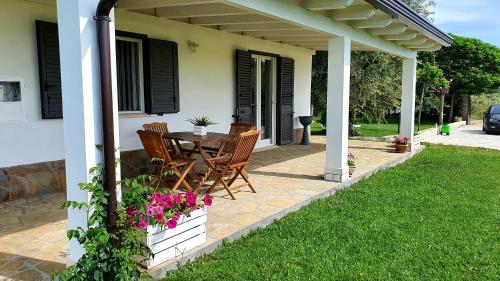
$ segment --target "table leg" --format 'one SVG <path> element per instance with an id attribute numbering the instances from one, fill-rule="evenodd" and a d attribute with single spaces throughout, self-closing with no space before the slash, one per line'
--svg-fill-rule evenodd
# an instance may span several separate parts
<path id="1" fill-rule="evenodd" d="M 200 177 L 200 181 L 196 187 L 195 190 L 196 193 L 202 186 L 209 177 L 210 176 L 212 171 L 211 170 L 209 163 L 208 165 L 208 160 L 210 157 L 203 148 L 200 142 L 195 142 L 195 146 L 198 150 L 201 156 L 207 167 L 207 171 L 206 172 L 201 174 Z"/>

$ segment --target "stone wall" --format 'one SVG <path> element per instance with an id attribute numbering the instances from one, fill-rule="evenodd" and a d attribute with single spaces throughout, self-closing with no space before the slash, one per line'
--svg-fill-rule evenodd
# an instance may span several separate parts
<path id="1" fill-rule="evenodd" d="M 55 161 L 10 167 L 0 168 L 0 202 L 31 196 L 40 195 L 57 192 L 64 192 L 66 189 L 66 182 L 65 165 L 64 160 Z M 122 178 L 134 177 L 142 174 L 146 174 L 150 172 L 149 159 L 144 150 L 135 150 L 121 153 L 121 174 Z"/>
<path id="2" fill-rule="evenodd" d="M 55 161 L 3 168 L 0 168 L 0 202 L 28 196 L 39 195 L 56 192 L 64 191 L 66 187 L 64 160 Z"/>

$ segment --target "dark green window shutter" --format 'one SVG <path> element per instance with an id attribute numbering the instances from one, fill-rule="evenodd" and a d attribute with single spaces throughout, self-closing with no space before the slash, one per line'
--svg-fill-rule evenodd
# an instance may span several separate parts
<path id="1" fill-rule="evenodd" d="M 254 99 L 252 91 L 252 61 L 250 53 L 248 51 L 240 50 L 236 50 L 236 79 L 235 112 L 235 121 L 241 123 L 256 124 L 256 120 L 254 103 Z"/>
<path id="2" fill-rule="evenodd" d="M 63 117 L 61 79 L 58 32 L 57 24 L 39 21 L 36 21 L 36 27 L 38 54 L 39 74 L 41 105 L 42 119 L 55 119 Z"/>
<path id="3" fill-rule="evenodd" d="M 294 128 L 293 130 L 294 100 L 294 60 L 290 58 L 279 57 L 278 74 L 279 81 L 278 81 L 277 104 L 277 135 L 278 145 L 289 144 L 293 142 Z"/>
<path id="4" fill-rule="evenodd" d="M 179 111 L 179 91 L 178 68 L 178 43 L 154 39 L 147 39 L 149 56 L 148 65 L 144 67 L 148 69 L 146 75 L 149 81 L 145 87 L 145 103 L 146 113 L 153 114 L 175 113 Z"/>

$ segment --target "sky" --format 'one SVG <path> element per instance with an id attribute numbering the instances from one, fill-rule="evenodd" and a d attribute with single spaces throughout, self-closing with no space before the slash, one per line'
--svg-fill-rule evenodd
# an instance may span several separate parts
<path id="1" fill-rule="evenodd" d="M 435 14 L 431 16 L 434 20 L 434 23 L 441 29 L 446 32 L 450 32 L 460 36 L 477 38 L 494 45 L 500 47 L 500 0 L 436 0 Z"/>

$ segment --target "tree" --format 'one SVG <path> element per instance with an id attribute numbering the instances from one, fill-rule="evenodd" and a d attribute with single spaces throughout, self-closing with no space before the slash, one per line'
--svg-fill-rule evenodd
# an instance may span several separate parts
<path id="1" fill-rule="evenodd" d="M 351 62 L 350 119 L 361 118 L 371 122 L 384 122 L 386 113 L 399 106 L 399 100 L 401 93 L 401 59 L 382 52 L 353 52 Z M 313 59 L 313 65 L 311 95 L 311 99 L 313 107 L 313 114 L 319 117 L 322 124 L 326 125 L 326 105 L 328 54 L 327 52 L 317 52 Z M 405 0 L 403 1 L 423 16 L 428 17 L 434 13 L 433 10 L 435 4 L 434 0 Z M 433 102 L 429 98 L 426 102 Z"/>
<path id="2" fill-rule="evenodd" d="M 435 53 L 419 53 L 419 59 L 424 62 L 428 62 L 437 66 L 443 71 L 444 76 L 451 80 L 449 92 L 452 100 L 450 106 L 450 111 L 449 122 L 453 117 L 454 100 L 456 96 L 462 96 L 479 95 L 493 93 L 500 85 L 500 48 L 477 39 L 471 38 L 467 38 L 451 34 L 453 36 L 454 42 L 452 46 L 447 48 L 443 48 Z M 468 114 L 471 111 L 468 105 L 465 109 Z M 470 113 L 467 119 L 469 125 L 470 123 Z"/>
<path id="3" fill-rule="evenodd" d="M 433 0 L 404 0 L 403 2 L 407 4 L 418 13 L 423 16 L 429 18 L 429 20 L 433 21 L 433 19 L 429 17 L 434 14 L 433 8 L 434 9 L 437 3 Z"/>
<path id="4" fill-rule="evenodd" d="M 376 122 L 380 123 L 385 121 L 385 116 L 390 110 L 398 107 L 401 94 L 401 60 L 387 54 L 380 52 L 374 52 L 356 51 L 352 53 L 351 66 L 350 101 L 350 121 L 358 119 L 362 119 L 371 122 Z M 326 125 L 326 102 L 328 63 L 328 52 L 317 52 L 313 59 L 312 88 L 312 96 L 311 98 L 314 110 L 314 115 L 319 117 L 322 124 Z"/>
<path id="5" fill-rule="evenodd" d="M 421 100 L 419 109 L 418 124 L 420 126 L 422 108 L 423 104 L 424 96 L 426 92 L 429 88 L 431 89 L 440 96 L 439 117 L 439 125 L 443 125 L 444 105 L 444 98 L 448 91 L 450 84 L 448 80 L 444 76 L 443 71 L 439 67 L 428 62 L 426 62 L 418 69 L 417 74 L 418 80 L 422 90 L 421 96 Z"/>

